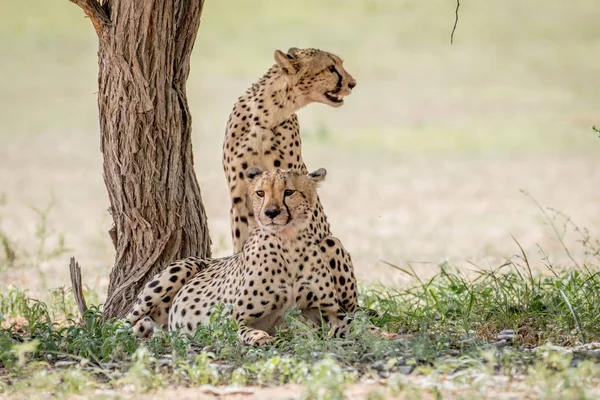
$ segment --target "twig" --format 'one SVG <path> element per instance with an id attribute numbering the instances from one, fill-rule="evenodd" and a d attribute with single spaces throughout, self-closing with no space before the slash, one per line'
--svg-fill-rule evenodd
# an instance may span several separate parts
<path id="1" fill-rule="evenodd" d="M 456 4 L 455 15 L 455 20 L 453 28 L 451 34 L 451 44 L 453 44 L 453 41 L 454 35 L 457 25 L 459 19 L 459 15 L 458 13 L 460 5 L 460 0 L 457 0 Z"/>
<path id="2" fill-rule="evenodd" d="M 71 257 L 69 266 L 72 288 L 75 299 L 82 318 L 88 309 L 83 294 L 81 274 L 81 269 L 79 265 L 76 261 L 74 257 Z"/>
<path id="3" fill-rule="evenodd" d="M 98 35 L 100 36 L 106 26 L 111 25 L 111 21 L 106 11 L 98 0 L 68 0 L 80 7 L 91 21 Z"/>
<path id="4" fill-rule="evenodd" d="M 532 202 L 533 202 L 542 213 L 550 226 L 554 232 L 555 235 L 561 246 L 570 260 L 573 262 L 578 269 L 582 268 L 572 255 L 565 243 L 563 239 L 563 235 L 560 234 L 553 220 L 549 215 L 544 207 L 530 194 L 524 190 L 520 190 L 522 194 L 530 198 Z"/>

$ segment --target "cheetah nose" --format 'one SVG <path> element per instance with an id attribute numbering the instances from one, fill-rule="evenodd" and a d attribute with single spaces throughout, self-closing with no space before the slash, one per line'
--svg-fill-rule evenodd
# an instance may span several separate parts
<path id="1" fill-rule="evenodd" d="M 348 83 L 348 87 L 351 89 L 353 89 L 356 85 L 357 84 L 356 81 L 353 81 Z"/>
<path id="2" fill-rule="evenodd" d="M 264 212 L 266 216 L 272 219 L 279 215 L 280 213 L 280 212 L 279 208 L 275 207 L 267 207 Z"/>

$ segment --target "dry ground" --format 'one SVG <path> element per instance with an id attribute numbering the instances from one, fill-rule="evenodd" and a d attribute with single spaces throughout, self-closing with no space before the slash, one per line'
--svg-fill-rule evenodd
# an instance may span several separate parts
<path id="1" fill-rule="evenodd" d="M 558 243 L 532 200 L 520 193 L 519 189 L 527 190 L 541 202 L 568 213 L 580 224 L 591 228 L 600 226 L 600 192 L 592 182 L 600 182 L 600 163 L 595 158 L 573 156 L 557 158 L 544 156 L 450 158 L 401 156 L 385 153 L 350 151 L 330 157 L 330 149 L 308 143 L 310 165 L 317 167 L 326 165 L 330 172 L 327 183 L 323 185 L 322 197 L 335 231 L 352 251 L 360 279 L 387 282 L 403 279 L 398 272 L 385 265 L 381 260 L 402 265 L 409 261 L 418 272 L 437 271 L 436 264 L 447 257 L 451 262 L 463 265 L 469 260 L 485 267 L 487 261 L 494 266 L 519 251 L 510 234 L 517 238 L 533 260 L 539 261 L 538 244 L 556 259 L 565 260 Z M 28 152 L 10 151 L 8 162 L 14 172 L 2 177 L 7 196 L 2 210 L 2 230 L 10 234 L 18 249 L 37 242 L 33 237 L 38 216 L 29 206 L 45 207 L 55 197 L 54 208 L 50 211 L 48 225 L 58 232 L 64 232 L 67 245 L 82 264 L 86 283 L 104 293 L 111 260 L 111 245 L 106 233 L 110 225 L 99 157 L 83 157 L 71 141 L 59 155 L 45 151 L 51 145 L 38 142 L 27 147 Z M 227 194 L 220 170 L 204 173 L 209 167 L 203 159 L 197 163 L 216 254 L 226 254 L 229 250 Z M 68 257 L 64 255 L 41 264 L 51 287 L 66 283 Z M 39 281 L 28 269 L 12 267 L 3 272 L 5 282 L 34 289 Z M 581 259 L 580 247 L 574 243 L 576 236 L 571 233 L 566 239 L 568 246 Z"/>

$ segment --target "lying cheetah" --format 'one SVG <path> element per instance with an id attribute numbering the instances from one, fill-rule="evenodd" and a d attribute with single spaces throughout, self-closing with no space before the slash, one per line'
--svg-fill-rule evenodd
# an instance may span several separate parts
<path id="1" fill-rule="evenodd" d="M 257 168 L 248 168 L 246 174 L 252 207 L 258 223 L 240 252 L 232 256 L 213 260 L 191 257 L 173 263 L 149 282 L 140 294 L 132 311 L 127 317 L 137 333 L 143 336 L 150 334 L 155 326 L 166 326 L 168 317 L 168 328 L 192 334 L 200 324 L 209 322 L 212 306 L 219 303 L 232 305 L 232 316 L 238 324 L 240 341 L 249 345 L 272 344 L 275 328 L 281 325 L 283 314 L 292 307 L 299 307 L 311 325 L 318 326 L 322 320 L 331 324 L 333 336 L 342 336 L 347 330 L 348 320 L 341 307 L 342 301 L 348 294 L 337 296 L 334 277 L 325 261 L 328 248 L 342 248 L 336 238 L 326 238 L 325 255 L 321 245 L 307 228 L 317 203 L 316 187 L 325 177 L 326 171 L 321 169 L 306 175 L 293 171 L 274 170 L 263 172 Z M 349 289 L 356 292 L 355 284 L 351 283 Z"/>
<path id="2" fill-rule="evenodd" d="M 251 166 L 257 166 L 266 170 L 279 167 L 298 171 L 305 175 L 308 171 L 302 157 L 298 120 L 295 111 L 313 102 L 323 103 L 335 107 L 341 106 L 344 99 L 356 85 L 355 79 L 343 68 L 341 59 L 335 55 L 320 50 L 290 48 L 287 53 L 275 51 L 275 65 L 256 83 L 239 98 L 233 109 L 228 121 L 223 149 L 223 165 L 229 186 L 232 204 L 230 214 L 234 252 L 240 251 L 255 223 L 252 212 L 252 200 L 247 194 L 247 182 L 245 171 Z M 329 225 L 318 197 L 316 207 L 309 223 L 309 229 L 321 244 L 321 248 L 328 249 L 325 258 L 326 264 L 331 265 L 339 297 L 344 293 L 343 306 L 351 313 L 356 307 L 356 293 L 350 290 L 350 286 L 356 286 L 353 266 L 349 255 L 337 239 L 332 239 Z"/>

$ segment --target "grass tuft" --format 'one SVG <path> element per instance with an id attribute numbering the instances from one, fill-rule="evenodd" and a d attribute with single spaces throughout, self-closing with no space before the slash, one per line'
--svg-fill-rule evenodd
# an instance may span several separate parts
<path id="1" fill-rule="evenodd" d="M 410 268 L 394 267 L 412 278 L 412 284 L 403 290 L 374 286 L 364 289 L 359 296 L 362 305 L 377 311 L 377 315 L 357 313 L 347 338 L 327 339 L 328 327 L 316 331 L 308 327 L 296 309 L 285 314 L 286 328 L 278 331 L 276 345 L 257 348 L 242 346 L 238 341 L 235 322 L 225 317 L 229 312 L 227 307 L 217 306 L 208 325 L 199 327 L 192 337 L 184 337 L 175 332 L 158 331 L 148 340 L 140 341 L 127 323 L 121 320 L 102 322 L 101 308 L 93 305 L 80 321 L 75 320 L 76 306 L 65 289 L 55 290 L 48 304 L 29 297 L 26 291 L 12 287 L 0 293 L 0 362 L 8 373 L 1 377 L 3 391 L 34 390 L 55 385 L 61 393 L 81 393 L 92 387 L 114 387 L 139 392 L 160 390 L 172 385 L 198 386 L 207 385 L 249 385 L 270 386 L 288 383 L 304 385 L 303 398 L 341 399 L 351 382 L 364 378 L 390 378 L 388 389 L 395 393 L 409 390 L 399 377 L 408 374 L 435 380 L 444 374 L 466 384 L 485 377 L 521 375 L 531 377 L 546 376 L 552 384 L 584 383 L 599 376 L 594 353 L 569 351 L 549 344 L 579 348 L 585 341 L 600 342 L 600 278 L 597 270 L 589 266 L 561 271 L 548 262 L 546 274 L 533 272 L 524 253 L 516 260 L 507 262 L 495 268 L 463 271 L 445 263 L 440 265 L 438 273 L 426 281 L 420 280 Z M 368 334 L 371 323 L 386 331 L 404 334 L 396 340 L 385 340 Z M 585 375 L 575 378 L 574 367 Z M 368 396 L 383 396 L 383 392 L 375 391 Z M 500 340 L 500 333 L 509 337 Z"/>

